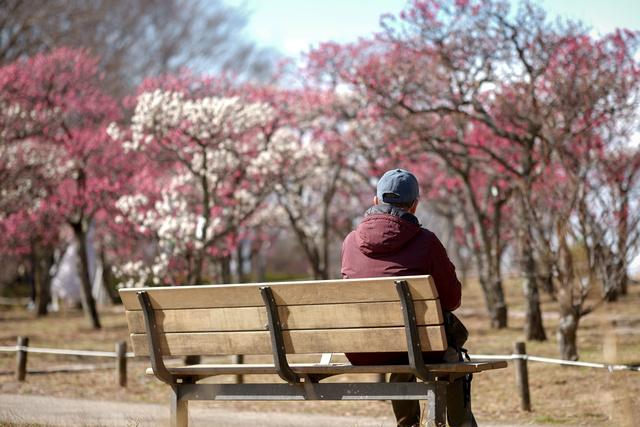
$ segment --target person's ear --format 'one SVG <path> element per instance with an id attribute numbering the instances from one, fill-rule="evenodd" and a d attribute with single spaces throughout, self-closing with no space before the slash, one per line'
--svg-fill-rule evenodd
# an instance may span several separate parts
<path id="1" fill-rule="evenodd" d="M 379 204 L 379 200 L 377 196 L 378 195 L 375 195 L 373 201 L 374 201 L 374 205 L 378 205 Z"/>
<path id="2" fill-rule="evenodd" d="M 415 214 L 418 205 L 419 199 L 416 199 L 413 204 L 409 212 L 412 214 Z"/>

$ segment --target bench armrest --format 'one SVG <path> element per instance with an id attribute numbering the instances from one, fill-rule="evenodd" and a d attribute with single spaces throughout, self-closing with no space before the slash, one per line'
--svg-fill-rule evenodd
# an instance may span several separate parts
<path id="1" fill-rule="evenodd" d="M 282 332 L 282 326 L 279 318 L 278 309 L 270 287 L 268 286 L 261 286 L 260 290 L 267 312 L 268 323 L 271 340 L 274 362 L 278 375 L 284 380 L 292 384 L 300 383 L 301 379 L 290 367 L 287 361 Z"/>
<path id="2" fill-rule="evenodd" d="M 435 380 L 433 373 L 428 370 L 423 359 L 413 300 L 410 293 L 406 280 L 396 280 L 395 284 L 401 302 L 405 326 L 405 332 L 406 336 L 409 361 L 413 374 L 419 379 L 426 382 Z"/>
<path id="3" fill-rule="evenodd" d="M 155 315 L 148 295 L 146 291 L 138 291 L 137 294 L 143 313 L 147 332 L 147 337 L 151 364 L 153 371 L 157 378 L 168 385 L 175 384 L 176 381 L 174 377 L 166 368 L 162 355 Z"/>

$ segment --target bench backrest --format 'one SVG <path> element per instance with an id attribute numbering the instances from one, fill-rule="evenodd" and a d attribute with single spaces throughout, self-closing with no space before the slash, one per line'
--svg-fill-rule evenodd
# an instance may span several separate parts
<path id="1" fill-rule="evenodd" d="M 447 348 L 442 314 L 437 292 L 431 276 L 412 276 L 380 278 L 228 285 L 217 285 L 120 289 L 120 294 L 125 307 L 133 351 L 136 356 L 148 356 L 149 351 L 144 317 L 137 293 L 142 290 L 147 293 L 153 310 L 163 356 L 254 354 L 273 354 L 267 312 L 260 288 L 268 285 L 277 304 L 286 354 L 363 352 L 387 352 L 408 351 L 402 307 L 395 284 L 395 280 L 406 280 L 414 305 L 422 351 L 439 351 Z"/>

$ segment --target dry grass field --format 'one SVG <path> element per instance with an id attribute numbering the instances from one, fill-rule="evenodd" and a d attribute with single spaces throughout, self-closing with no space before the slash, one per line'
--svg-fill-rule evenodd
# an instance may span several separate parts
<path id="1" fill-rule="evenodd" d="M 513 365 L 504 370 L 476 375 L 472 384 L 474 412 L 479 421 L 543 425 L 592 426 L 635 426 L 640 416 L 640 371 L 611 371 L 599 368 L 566 366 L 529 361 L 528 365 L 532 410 L 527 412 L 520 410 Z M 28 357 L 28 373 L 25 382 L 16 382 L 13 373 L 16 363 L 14 352 L 0 352 L 0 392 L 159 403 L 168 402 L 168 388 L 153 377 L 144 375 L 147 364 L 144 360 L 128 360 L 128 387 L 120 387 L 115 380 L 114 359 L 30 353 Z M 88 327 L 81 311 L 70 310 L 35 319 L 33 314 L 17 308 L 0 307 L 0 346 L 15 346 L 19 336 L 28 336 L 30 347 L 104 351 L 115 352 L 115 342 L 129 340 L 122 306 L 100 309 L 102 329 L 96 332 Z M 603 305 L 582 320 L 579 335 L 580 361 L 640 365 L 640 285 L 631 285 L 629 295 L 614 303 Z M 513 343 L 523 339 L 522 292 L 516 282 L 510 282 L 504 285 L 510 312 L 508 329 L 490 331 L 479 286 L 472 284 L 466 286 L 460 316 L 470 330 L 471 336 L 467 346 L 471 354 L 508 355 L 512 353 Z M 191 404 L 217 405 L 255 411 L 320 412 L 335 414 L 390 415 L 390 402 L 244 402 L 204 403 L 196 402 Z M 544 322 L 548 337 L 546 342 L 526 342 L 528 355 L 557 359 L 555 303 L 543 295 Z M 95 365 L 100 369 L 77 372 L 54 372 L 62 368 L 83 365 Z M 247 362 L 266 360 L 248 357 Z M 216 381 L 234 381 L 230 378 L 217 378 Z"/>

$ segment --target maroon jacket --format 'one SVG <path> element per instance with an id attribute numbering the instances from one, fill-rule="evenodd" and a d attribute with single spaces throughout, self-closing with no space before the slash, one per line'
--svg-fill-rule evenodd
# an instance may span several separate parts
<path id="1" fill-rule="evenodd" d="M 343 278 L 363 278 L 393 276 L 431 275 L 435 283 L 443 310 L 454 310 L 461 305 L 461 285 L 456 275 L 455 268 L 448 256 L 444 247 L 435 234 L 429 230 L 421 227 L 417 218 L 407 211 L 388 205 L 375 205 L 366 212 L 365 217 L 355 230 L 348 235 L 343 243 L 341 254 Z M 407 363 L 407 353 L 348 353 L 347 358 L 354 364 L 380 364 Z M 442 352 L 424 353 L 425 361 L 435 361 L 444 356 Z"/>

